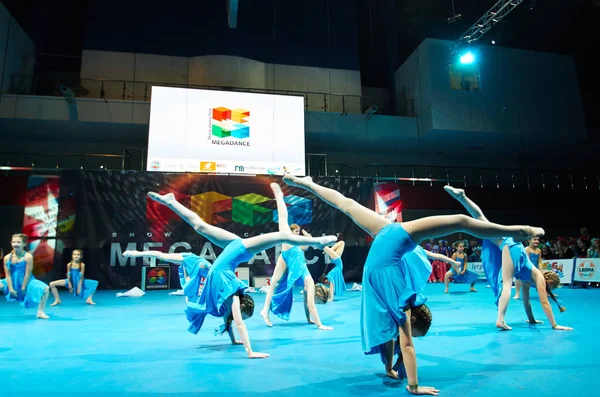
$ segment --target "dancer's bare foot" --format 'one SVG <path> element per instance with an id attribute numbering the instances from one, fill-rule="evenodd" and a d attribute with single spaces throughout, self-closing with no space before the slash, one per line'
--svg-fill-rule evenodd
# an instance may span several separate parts
<path id="1" fill-rule="evenodd" d="M 287 185 L 297 187 L 306 187 L 306 185 L 312 182 L 312 178 L 310 176 L 302 177 L 298 177 L 291 175 L 284 175 L 282 179 Z"/>
<path id="2" fill-rule="evenodd" d="M 49 319 L 50 317 L 43 312 L 38 312 L 36 316 L 37 318 L 44 319 Z"/>
<path id="3" fill-rule="evenodd" d="M 90 297 L 85 301 L 85 303 L 90 305 L 94 305 L 97 304 L 93 301 L 91 297 Z"/>
<path id="4" fill-rule="evenodd" d="M 502 330 L 509 331 L 513 329 L 510 327 L 504 322 L 497 321 L 496 323 L 496 327 Z"/>
<path id="5" fill-rule="evenodd" d="M 444 292 L 446 294 L 450 291 L 447 289 L 445 289 Z"/>
<path id="6" fill-rule="evenodd" d="M 338 238 L 337 236 L 321 236 L 323 237 L 318 237 L 315 239 L 319 240 L 320 245 L 324 247 L 327 246 L 331 245 L 336 242 L 337 242 Z"/>
<path id="7" fill-rule="evenodd" d="M 459 201 L 465 198 L 465 193 L 463 189 L 455 188 L 449 185 L 445 185 L 447 186 L 444 186 L 444 190 L 455 199 Z"/>
<path id="8" fill-rule="evenodd" d="M 56 306 L 62 303 L 62 301 L 60 300 L 56 300 L 58 301 L 54 301 L 50 306 Z"/>
<path id="9" fill-rule="evenodd" d="M 333 330 L 333 327 L 322 325 L 321 325 L 317 328 L 320 330 L 328 331 Z"/>
<path id="10" fill-rule="evenodd" d="M 470 290 L 470 292 L 478 292 L 478 291 L 475 287 L 471 287 Z"/>
<path id="11" fill-rule="evenodd" d="M 524 237 L 523 236 L 523 240 L 527 240 L 532 238 L 535 237 L 541 237 L 545 235 L 545 232 L 543 228 L 529 226 L 525 226 L 522 231 L 521 233 Z"/>
<path id="12" fill-rule="evenodd" d="M 270 186 L 273 192 L 275 197 L 282 197 L 284 196 L 280 186 L 276 183 L 271 183 Z"/>
<path id="13" fill-rule="evenodd" d="M 155 192 L 148 192 L 147 194 L 150 199 L 157 202 L 167 206 L 173 202 L 176 201 L 175 196 L 173 193 L 168 193 L 164 195 L 161 195 Z"/>
<path id="14" fill-rule="evenodd" d="M 394 379 L 399 380 L 398 372 L 392 369 L 386 373 L 387 376 Z"/>
<path id="15" fill-rule="evenodd" d="M 519 300 L 520 299 L 520 295 L 516 295 L 512 298 L 515 300 Z"/>
<path id="16" fill-rule="evenodd" d="M 264 311 L 261 311 L 260 314 L 268 327 L 272 327 L 273 325 L 270 320 L 269 316 L 267 315 L 269 314 Z"/>

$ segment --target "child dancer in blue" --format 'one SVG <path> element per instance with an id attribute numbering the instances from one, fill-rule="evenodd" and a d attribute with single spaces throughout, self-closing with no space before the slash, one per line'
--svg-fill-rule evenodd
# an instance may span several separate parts
<path id="1" fill-rule="evenodd" d="M 560 280 L 554 272 L 542 272 L 532 264 L 522 243 L 514 241 L 512 237 L 495 238 L 484 240 L 482 248 L 482 260 L 487 280 L 495 295 L 498 308 L 498 317 L 495 326 L 503 330 L 512 330 L 505 322 L 505 316 L 510 298 L 513 276 L 523 281 L 523 300 L 530 324 L 542 323 L 534 319 L 529 298 L 529 284 L 534 282 L 538 291 L 541 305 L 553 329 L 558 330 L 571 330 L 572 328 L 560 326 L 556 322 L 548 298 L 548 294 L 557 304 L 561 312 L 565 310 L 558 302 L 552 291 L 560 285 Z M 489 222 L 478 206 L 466 196 L 463 189 L 457 189 L 450 186 L 444 186 L 445 191 L 461 204 L 473 218 L 486 222 Z M 527 283 L 527 291 L 524 290 Z"/>
<path id="2" fill-rule="evenodd" d="M 542 264 L 541 249 L 539 249 L 540 241 L 538 237 L 530 239 L 529 246 L 525 248 L 525 250 L 531 262 L 536 268 L 540 269 Z M 513 299 L 517 300 L 520 299 L 520 292 L 522 285 L 522 280 L 516 280 L 515 285 L 516 293 Z"/>
<path id="3" fill-rule="evenodd" d="M 478 221 L 463 215 L 440 216 L 430 217 L 403 223 L 393 223 L 369 209 L 333 190 L 314 183 L 310 177 L 299 178 L 287 174 L 282 180 L 289 185 L 305 189 L 346 214 L 360 227 L 374 237 L 364 268 L 361 310 L 361 334 L 363 351 L 368 354 L 379 353 L 384 349 L 389 358 L 388 362 L 392 362 L 395 342 L 400 335 L 400 348 L 408 380 L 407 390 L 413 394 L 439 395 L 438 389 L 418 385 L 416 355 L 411 336 L 424 336 L 431 325 L 431 313 L 424 303 L 425 299 L 420 293 L 427 282 L 431 271 L 430 261 L 416 260 L 403 260 L 404 256 L 414 251 L 417 243 L 425 239 L 446 235 L 460 231 L 482 238 L 488 238 L 506 235 L 514 237 L 525 238 L 543 234 L 543 229 L 521 226 L 506 226 Z"/>
<path id="4" fill-rule="evenodd" d="M 288 320 L 292 308 L 294 287 L 298 285 L 304 285 L 304 292 L 303 296 L 305 313 L 308 323 L 315 324 L 319 330 L 332 330 L 333 328 L 322 324 L 315 303 L 315 283 L 307 267 L 304 251 L 305 247 L 294 246 L 287 244 L 282 244 L 282 251 L 277 261 L 263 308 L 260 313 L 267 326 L 272 327 L 273 325 L 269 317 L 269 311 L 284 320 Z M 279 230 L 298 235 L 302 232 L 305 237 L 311 237 L 309 233 L 302 229 L 296 224 L 288 225 L 288 214 L 285 202 L 281 199 L 276 201 L 277 205 Z"/>
<path id="5" fill-rule="evenodd" d="M 146 257 L 155 258 L 163 261 L 181 265 L 178 269 L 181 287 L 186 297 L 186 301 L 196 301 L 198 297 L 198 293 L 202 278 L 206 278 L 211 265 L 209 261 L 192 253 L 165 253 L 153 250 L 147 251 L 141 251 L 133 250 L 124 252 L 122 256 L 131 258 Z"/>
<path id="6" fill-rule="evenodd" d="M 168 207 L 182 218 L 200 234 L 219 247 L 223 248 L 223 251 L 214 262 L 207 275 L 204 288 L 196 302 L 189 302 L 186 311 L 186 315 L 190 323 L 188 330 L 196 335 L 201 328 L 205 318 L 208 314 L 223 318 L 225 324 L 220 328 L 221 333 L 228 332 L 233 344 L 243 344 L 249 358 L 267 358 L 268 354 L 255 352 L 252 350 L 246 327 L 243 320 L 251 316 L 254 310 L 254 300 L 243 292 L 249 287 L 235 276 L 235 270 L 239 264 L 249 260 L 257 253 L 283 243 L 298 246 L 302 245 L 322 247 L 333 243 L 338 239 L 334 236 L 327 236 L 315 238 L 297 235 L 284 231 L 269 233 L 253 237 L 242 239 L 232 233 L 204 222 L 197 214 L 177 202 L 173 194 L 160 195 L 151 191 L 148 195 L 151 199 Z M 283 201 L 283 194 L 279 186 L 274 183 L 270 185 L 277 201 L 278 207 Z M 242 341 L 237 341 L 230 326 L 234 322 Z"/>
<path id="7" fill-rule="evenodd" d="M 61 303 L 57 287 L 63 287 L 68 288 L 70 293 L 77 297 L 84 299 L 86 304 L 94 305 L 93 296 L 98 286 L 98 281 L 85 278 L 85 263 L 82 262 L 83 256 L 83 250 L 79 249 L 75 249 L 72 253 L 72 259 L 67 265 L 67 279 L 57 280 L 50 283 L 50 288 L 55 300 L 50 306 L 55 306 Z"/>
<path id="8" fill-rule="evenodd" d="M 341 258 L 346 244 L 342 241 L 340 241 L 330 248 L 325 246 L 324 251 L 330 258 L 334 268 L 329 271 L 326 276 L 329 282 L 330 294 L 334 296 L 328 301 L 334 300 L 333 297 L 343 296 L 346 286 L 343 274 L 343 263 Z"/>
<path id="9" fill-rule="evenodd" d="M 24 250 L 29 238 L 23 234 L 13 234 L 11 242 L 13 251 L 4 257 L 4 269 L 6 277 L 4 280 L 0 280 L 0 286 L 4 291 L 7 301 L 20 301 L 21 305 L 27 308 L 38 306 L 36 318 L 47 319 L 50 317 L 44 312 L 49 294 L 49 287 L 44 283 L 36 279 L 32 274 L 33 266 L 33 256 Z"/>
<path id="10" fill-rule="evenodd" d="M 464 251 L 464 241 L 458 241 L 453 245 L 457 251 L 452 255 L 452 259 L 459 262 L 458 266 L 452 266 L 450 270 L 445 275 L 444 279 L 446 288 L 444 293 L 448 293 L 449 287 L 449 280 L 451 276 L 455 283 L 467 283 L 471 284 L 470 291 L 473 292 L 478 292 L 474 286 L 478 278 L 477 274 L 467 269 L 467 257 Z"/>

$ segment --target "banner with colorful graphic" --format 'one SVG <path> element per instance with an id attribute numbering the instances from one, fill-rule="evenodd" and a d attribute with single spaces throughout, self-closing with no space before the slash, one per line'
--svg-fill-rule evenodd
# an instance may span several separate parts
<path id="1" fill-rule="evenodd" d="M 141 288 L 143 291 L 150 290 L 169 290 L 171 286 L 170 285 L 170 277 L 171 267 L 168 263 L 164 265 L 151 267 L 145 266 L 142 269 L 142 284 Z"/>
<path id="2" fill-rule="evenodd" d="M 400 196 L 400 186 L 394 182 L 387 182 L 385 183 L 378 183 L 374 185 L 375 211 L 382 216 L 392 222 L 402 222 L 402 202 Z"/>
<path id="3" fill-rule="evenodd" d="M 276 204 L 269 183 L 277 181 L 284 192 L 290 223 L 299 224 L 312 235 L 337 234 L 350 246 L 364 245 L 366 234 L 346 216 L 306 191 L 286 186 L 278 177 L 222 176 L 195 174 L 177 174 L 138 172 L 83 172 L 64 173 L 61 178 L 66 190 L 74 193 L 77 214 L 73 221 L 66 220 L 64 230 L 59 228 L 58 237 L 66 254 L 80 245 L 85 251 L 86 272 L 90 278 L 98 280 L 102 288 L 127 289 L 142 283 L 142 266 L 153 266 L 158 264 L 149 258 L 132 259 L 122 256 L 126 250 L 156 250 L 168 253 L 181 252 L 192 252 L 213 262 L 222 249 L 200 235 L 172 210 L 149 199 L 146 193 L 153 191 L 162 194 L 171 193 L 178 202 L 209 224 L 231 232 L 244 239 L 278 230 Z M 359 179 L 343 180 L 328 178 L 314 178 L 317 182 L 340 191 L 348 197 L 372 209 L 372 181 Z M 274 247 L 258 254 L 238 268 L 240 278 L 251 282 L 255 277 L 271 277 L 279 252 L 279 247 Z M 326 266 L 322 250 L 307 248 L 305 255 L 310 270 L 317 278 Z M 178 287 L 177 272 L 171 271 L 169 276 L 172 288 Z M 349 258 L 348 269 L 353 268 Z"/>
<path id="4" fill-rule="evenodd" d="M 574 259 L 557 259 L 555 260 L 543 260 L 541 265 L 540 270 L 550 270 L 556 273 L 560 278 L 561 284 L 570 284 L 573 278 Z"/>

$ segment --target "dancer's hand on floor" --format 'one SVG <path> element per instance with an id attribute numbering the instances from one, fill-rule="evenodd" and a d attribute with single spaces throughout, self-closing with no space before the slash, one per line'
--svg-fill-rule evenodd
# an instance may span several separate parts
<path id="1" fill-rule="evenodd" d="M 269 354 L 257 352 L 251 352 L 249 353 L 248 354 L 248 358 L 251 359 L 255 359 L 266 358 L 270 356 Z"/>
<path id="2" fill-rule="evenodd" d="M 416 395 L 431 395 L 438 396 L 439 394 L 439 390 L 434 388 L 434 387 L 423 386 L 419 386 L 416 390 L 411 390 L 409 386 L 407 384 L 406 388 L 409 392 L 410 393 Z"/>

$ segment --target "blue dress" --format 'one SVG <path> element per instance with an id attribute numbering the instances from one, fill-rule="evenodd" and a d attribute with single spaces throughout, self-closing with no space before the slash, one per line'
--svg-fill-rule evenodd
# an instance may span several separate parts
<path id="1" fill-rule="evenodd" d="M 346 287 L 345 282 L 343 275 L 343 263 L 341 257 L 335 258 L 330 261 L 336 266 L 326 275 L 328 280 L 333 283 L 334 287 L 334 296 L 342 296 L 344 293 Z"/>
<path id="2" fill-rule="evenodd" d="M 305 277 L 310 276 L 310 273 L 307 267 L 305 256 L 301 248 L 297 247 L 292 247 L 291 249 L 281 252 L 281 255 L 286 264 L 286 269 L 277 287 L 274 292 L 270 309 L 273 314 L 282 319 L 288 321 L 292 307 L 293 299 L 294 286 L 303 285 Z"/>
<path id="3" fill-rule="evenodd" d="M 482 262 L 486 278 L 495 296 L 495 303 L 498 304 L 503 288 L 502 281 L 502 250 L 505 245 L 509 247 L 510 256 L 514 265 L 514 277 L 524 282 L 531 282 L 531 273 L 534 266 L 528 256 L 522 243 L 517 243 L 511 238 L 503 238 L 502 243 L 500 248 L 488 240 L 483 240 L 482 251 Z"/>
<path id="4" fill-rule="evenodd" d="M 366 260 L 363 273 L 360 321 L 362 348 L 366 354 L 375 354 L 381 352 L 381 345 L 399 336 L 399 328 L 406 320 L 405 310 L 411 307 L 421 306 L 427 299 L 421 294 L 430 275 L 432 268 L 424 250 L 415 244 L 403 228 L 400 223 L 393 223 L 385 227 L 376 235 Z"/>
<path id="5" fill-rule="evenodd" d="M 242 239 L 237 239 L 230 242 L 216 260 L 208 271 L 205 281 L 204 288 L 197 302 L 188 302 L 185 312 L 189 323 L 188 331 L 192 333 L 197 334 L 201 328 L 205 318 L 208 314 L 218 317 L 222 317 L 231 309 L 225 303 L 231 300 L 233 296 L 244 291 L 248 286 L 236 277 L 235 270 L 240 263 L 247 261 L 253 257 L 253 254 L 248 251 L 243 244 Z"/>
<path id="6" fill-rule="evenodd" d="M 536 253 L 530 251 L 529 254 L 529 258 L 533 265 L 537 268 L 538 268 L 539 259 L 541 252 L 540 254 L 536 254 Z"/>
<path id="7" fill-rule="evenodd" d="M 188 299 L 190 301 L 196 301 L 198 298 L 198 293 L 202 279 L 207 277 L 209 270 L 212 265 L 206 260 L 192 253 L 180 253 L 183 257 L 183 261 L 179 267 L 178 272 L 182 289 L 184 290 L 184 294 Z M 185 272 L 190 279 L 186 283 L 185 276 Z"/>
<path id="8" fill-rule="evenodd" d="M 471 284 L 476 282 L 478 278 L 477 274 L 467 269 L 464 274 L 459 274 L 455 271 L 454 267 L 451 267 L 452 276 L 455 283 L 467 283 Z M 455 260 L 461 263 L 460 269 L 461 273 L 464 268 L 466 255 L 461 258 L 456 257 Z"/>
<path id="9" fill-rule="evenodd" d="M 27 308 L 37 307 L 41 300 L 48 285 L 36 279 L 32 273 L 26 288 L 25 294 L 23 294 L 21 290 L 26 272 L 26 262 L 25 257 L 16 263 L 13 263 L 13 259 L 14 255 L 12 255 L 7 265 L 8 269 L 11 273 L 11 276 L 13 288 L 17 293 L 16 297 L 10 294 L 8 288 L 8 283 L 5 279 L 0 281 L 0 283 L 6 296 L 7 301 L 17 301 L 21 302 L 21 305 Z"/>
<path id="10" fill-rule="evenodd" d="M 82 285 L 82 290 L 80 294 L 77 294 L 77 288 L 79 284 L 81 277 L 81 272 L 80 268 L 75 268 L 75 269 L 71 267 L 69 274 L 71 280 L 71 284 L 73 288 L 73 295 L 82 299 L 86 300 L 95 293 L 99 283 L 95 280 L 84 278 Z M 64 286 L 68 288 L 68 280 L 65 280 L 65 284 Z"/>

